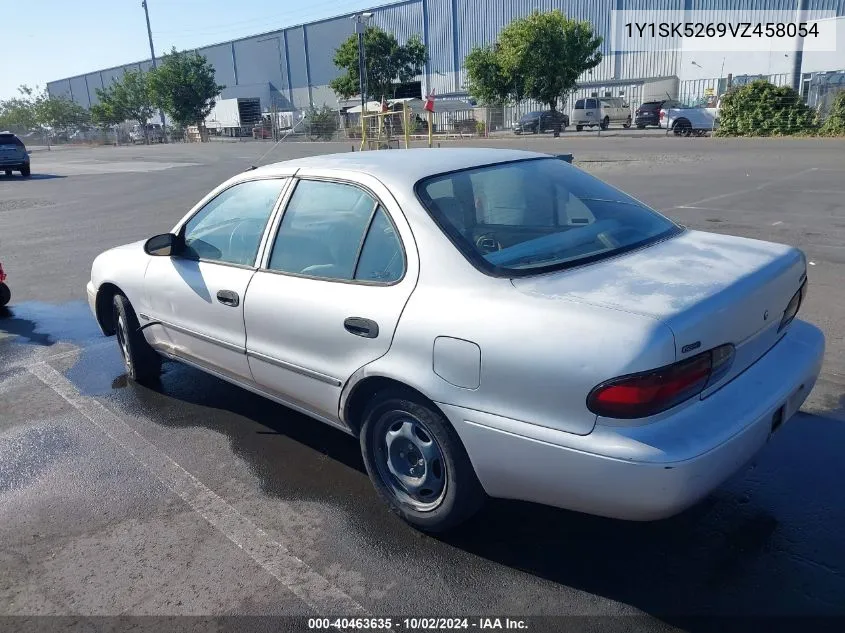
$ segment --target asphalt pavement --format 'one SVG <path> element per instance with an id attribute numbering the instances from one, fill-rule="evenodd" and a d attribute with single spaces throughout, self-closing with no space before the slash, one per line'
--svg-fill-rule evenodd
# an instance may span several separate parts
<path id="1" fill-rule="evenodd" d="M 152 389 L 127 382 L 115 341 L 101 336 L 84 300 L 91 261 L 101 250 L 168 230 L 207 190 L 254 163 L 273 144 L 257 142 L 36 151 L 31 180 L 0 176 L 0 259 L 9 275 L 13 301 L 0 320 L 0 615 L 130 616 L 211 615 L 569 616 L 548 625 L 649 630 L 712 630 L 714 622 L 693 616 L 845 616 L 845 461 L 840 457 L 845 435 L 845 145 L 840 140 L 736 140 L 587 135 L 575 137 L 504 138 L 470 143 L 573 153 L 578 164 L 690 227 L 799 245 L 809 256 L 810 292 L 801 316 L 824 329 L 828 347 L 822 377 L 800 414 L 776 434 L 755 461 L 700 504 L 677 517 L 656 523 L 625 523 L 519 502 L 491 501 L 478 517 L 452 534 L 433 538 L 410 529 L 387 512 L 367 480 L 356 439 L 188 367 L 166 362 L 161 384 Z M 351 149 L 350 144 L 284 143 L 264 161 Z"/>

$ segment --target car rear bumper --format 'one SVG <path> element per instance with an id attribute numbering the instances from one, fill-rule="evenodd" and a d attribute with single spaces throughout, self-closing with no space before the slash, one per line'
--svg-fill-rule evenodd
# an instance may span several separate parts
<path id="1" fill-rule="evenodd" d="M 440 404 L 461 438 L 485 491 L 491 496 L 526 500 L 597 515 L 630 520 L 653 520 L 672 516 L 699 501 L 754 457 L 771 435 L 774 417 L 781 411 L 783 423 L 795 413 L 811 391 L 820 372 L 824 348 L 824 335 L 814 326 L 797 320 L 779 343 L 741 375 L 709 397 L 681 408 L 676 414 L 642 426 L 598 424 L 590 435 L 580 436 L 469 409 Z"/>
<path id="2" fill-rule="evenodd" d="M 11 169 L 16 169 L 30 165 L 30 160 L 22 160 L 18 158 L 0 158 L 0 168 Z"/>

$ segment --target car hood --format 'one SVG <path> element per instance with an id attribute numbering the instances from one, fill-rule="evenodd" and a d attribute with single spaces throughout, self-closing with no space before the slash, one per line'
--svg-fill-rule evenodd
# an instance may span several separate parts
<path id="1" fill-rule="evenodd" d="M 683 357 L 685 349 L 702 351 L 728 342 L 738 346 L 764 330 L 778 325 L 782 314 L 806 277 L 806 261 L 802 252 L 789 246 L 744 238 L 687 230 L 677 236 L 630 253 L 581 267 L 533 277 L 514 279 L 513 284 L 521 291 L 529 294 L 587 303 L 654 318 L 669 326 L 676 338 L 676 357 Z M 764 351 L 758 349 L 753 358 L 744 358 L 749 364 Z"/>

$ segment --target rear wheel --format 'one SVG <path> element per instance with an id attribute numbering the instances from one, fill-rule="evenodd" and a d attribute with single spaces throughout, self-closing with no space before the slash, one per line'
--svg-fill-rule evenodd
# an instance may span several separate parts
<path id="1" fill-rule="evenodd" d="M 600 129 L 605 130 L 609 128 L 609 126 L 610 122 L 609 117 L 606 116 L 602 121 L 600 124 Z"/>
<path id="2" fill-rule="evenodd" d="M 642 130 L 645 129 L 646 126 L 645 125 L 637 124 L 637 126 L 636 126 L 638 130 Z"/>
<path id="3" fill-rule="evenodd" d="M 424 531 L 441 532 L 452 528 L 470 518 L 483 504 L 485 495 L 463 446 L 455 431 L 441 413 L 424 399 L 412 392 L 400 389 L 389 389 L 377 394 L 365 411 L 360 438 L 362 453 L 367 471 L 376 490 L 394 512 L 411 525 Z"/>
<path id="4" fill-rule="evenodd" d="M 623 127 L 626 129 L 630 128 L 631 126 L 631 118 L 632 117 L 628 116 L 625 123 L 623 123 Z"/>
<path id="5" fill-rule="evenodd" d="M 0 307 L 4 306 L 8 304 L 11 298 L 11 292 L 9 287 L 4 283 L 0 282 Z"/>
<path id="6" fill-rule="evenodd" d="M 692 127 L 689 121 L 685 119 L 680 119 L 674 123 L 673 128 L 673 133 L 677 136 L 689 137 L 692 132 Z"/>
<path id="7" fill-rule="evenodd" d="M 21 168 L 20 172 L 23 177 L 29 177 L 31 174 L 31 169 L 29 165 L 26 165 Z"/>
<path id="8" fill-rule="evenodd" d="M 8 169 L 7 168 L 4 172 L 6 176 L 11 176 L 12 174 L 12 170 Z"/>
<path id="9" fill-rule="evenodd" d="M 153 381 L 160 375 L 161 367 L 161 358 L 146 341 L 142 332 L 136 315 L 128 299 L 123 294 L 116 294 L 113 301 L 113 315 L 115 327 L 115 332 L 128 377 L 136 382 L 143 383 Z"/>
<path id="10" fill-rule="evenodd" d="M 576 125 L 575 127 L 576 131 L 580 132 L 581 131 L 583 130 L 583 126 L 581 125 Z"/>

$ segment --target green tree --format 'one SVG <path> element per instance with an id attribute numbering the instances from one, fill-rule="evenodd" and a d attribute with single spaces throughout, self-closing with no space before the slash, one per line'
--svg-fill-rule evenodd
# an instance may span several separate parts
<path id="1" fill-rule="evenodd" d="M 101 125 L 105 123 L 113 124 L 127 120 L 134 120 L 144 127 L 145 142 L 149 143 L 147 124 L 154 114 L 155 110 L 150 84 L 149 74 L 141 71 L 130 71 L 125 73 L 121 79 L 114 79 L 111 85 L 105 88 L 96 90 L 99 103 L 94 109 L 94 115 Z"/>
<path id="2" fill-rule="evenodd" d="M 393 97 L 398 84 L 410 81 L 421 73 L 425 64 L 428 60 L 428 50 L 418 35 L 412 36 L 404 45 L 400 45 L 395 36 L 375 26 L 368 26 L 364 34 L 364 45 L 366 68 L 366 90 L 372 98 Z M 330 86 L 336 94 L 345 99 L 349 98 L 360 93 L 359 76 L 358 35 L 351 36 L 336 49 L 333 60 L 336 67 L 344 73 L 330 82 Z"/>
<path id="3" fill-rule="evenodd" d="M 732 89 L 722 98 L 719 110 L 719 124 L 717 136 L 758 136 L 803 134 L 813 130 L 815 123 L 815 112 L 804 103 L 799 93 L 788 86 L 776 86 L 765 80 L 756 80 L 748 84 Z"/>
<path id="4" fill-rule="evenodd" d="M 65 97 L 50 97 L 45 93 L 37 101 L 35 107 L 37 120 L 42 126 L 61 131 L 67 131 L 87 126 L 91 121 L 91 113 L 85 108 Z"/>
<path id="5" fill-rule="evenodd" d="M 170 54 L 166 55 L 158 68 L 150 73 L 151 77 L 150 84 L 155 103 L 182 127 L 201 124 L 214 106 L 215 99 L 226 87 L 216 83 L 214 68 L 205 57 L 196 53 L 178 52 L 174 47 Z"/>
<path id="6" fill-rule="evenodd" d="M 845 90 L 840 90 L 834 98 L 830 109 L 820 131 L 821 134 L 829 136 L 845 136 Z"/>
<path id="7" fill-rule="evenodd" d="M 0 101 L 0 130 L 8 130 L 20 133 L 25 133 L 31 131 L 39 126 L 36 108 L 36 102 L 35 91 L 26 85 L 22 85 L 17 89 L 20 96 Z"/>
<path id="8" fill-rule="evenodd" d="M 551 110 L 556 110 L 558 100 L 566 98 L 576 87 L 578 78 L 601 62 L 602 56 L 600 49 L 602 38 L 594 33 L 591 23 L 568 18 L 558 10 L 544 13 L 536 11 L 526 17 L 515 20 L 503 29 L 494 46 L 473 50 L 467 58 L 466 64 L 470 93 L 481 101 L 492 103 L 520 100 L 527 97 L 548 105 Z"/>

